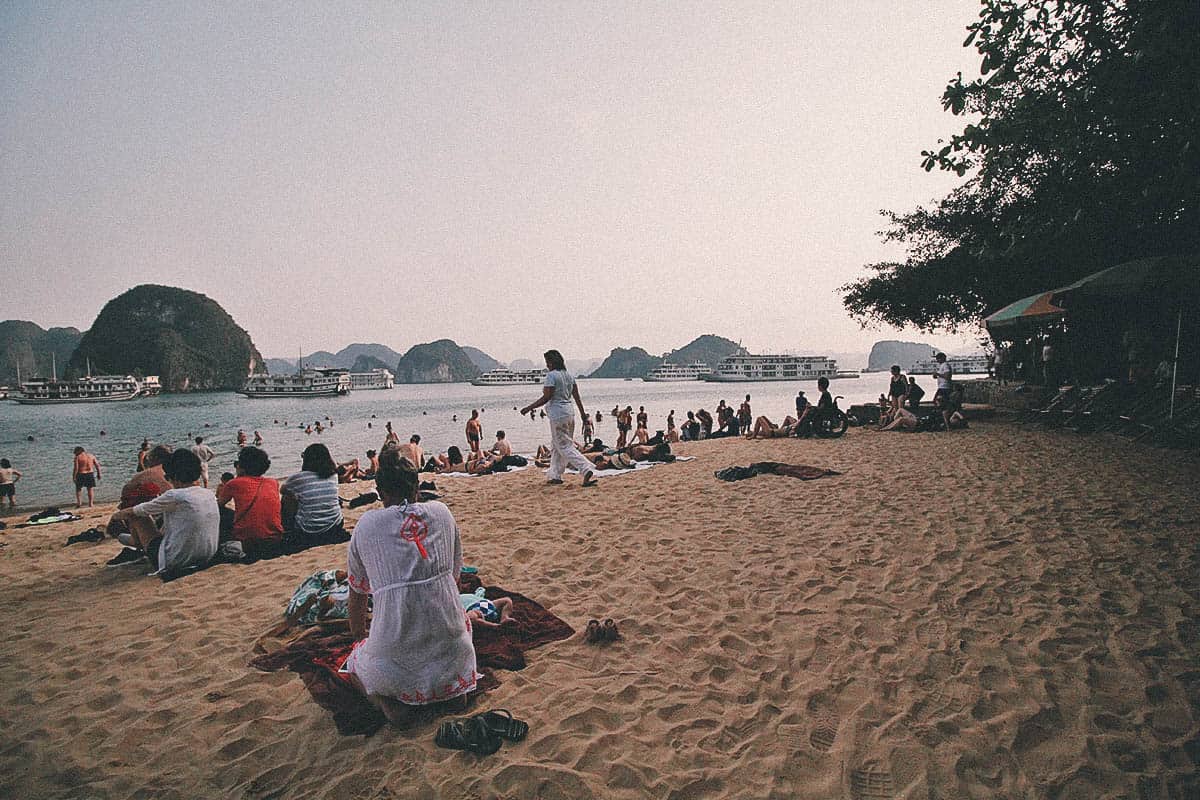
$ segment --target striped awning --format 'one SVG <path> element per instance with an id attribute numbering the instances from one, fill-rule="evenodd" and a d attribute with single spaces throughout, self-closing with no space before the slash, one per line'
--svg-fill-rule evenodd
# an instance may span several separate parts
<path id="1" fill-rule="evenodd" d="M 1037 293 L 1008 305 L 985 318 L 984 323 L 989 331 L 1029 327 L 1060 318 L 1065 314 L 1065 310 L 1052 303 L 1053 291 Z"/>

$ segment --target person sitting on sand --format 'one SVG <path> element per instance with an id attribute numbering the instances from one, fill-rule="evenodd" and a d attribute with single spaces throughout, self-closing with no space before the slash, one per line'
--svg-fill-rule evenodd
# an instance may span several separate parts
<path id="1" fill-rule="evenodd" d="M 349 618 L 351 632 L 358 642 L 342 666 L 352 682 L 397 726 L 407 726 L 418 718 L 421 706 L 454 700 L 475 691 L 478 676 L 470 622 L 464 611 L 457 582 L 463 564 L 462 547 L 457 524 L 449 509 L 439 501 L 417 502 L 419 476 L 415 467 L 390 449 L 381 454 L 376 486 L 385 507 L 362 514 L 348 548 Z M 367 619 L 368 595 L 373 601 L 373 613 L 368 634 Z M 465 709 L 465 699 L 451 705 Z"/>
<path id="2" fill-rule="evenodd" d="M 373 479 L 378 469 L 378 457 L 376 451 L 372 449 L 368 449 L 366 455 L 368 462 L 368 466 L 361 476 L 364 479 Z"/>
<path id="3" fill-rule="evenodd" d="M 512 449 L 510 444 L 506 439 L 506 432 L 499 429 L 496 433 L 496 441 L 490 451 L 496 458 L 502 458 L 512 455 Z"/>
<path id="4" fill-rule="evenodd" d="M 308 446 L 302 453 L 302 470 L 286 479 L 281 488 L 281 508 L 286 537 L 316 542 L 341 539 L 344 535 L 343 522 L 337 486 L 337 467 L 325 444 L 316 443 Z"/>
<path id="5" fill-rule="evenodd" d="M 346 462 L 342 462 L 336 465 L 336 471 L 339 484 L 351 483 L 356 481 L 362 477 L 359 459 L 355 458 Z"/>
<path id="6" fill-rule="evenodd" d="M 784 438 L 790 436 L 797 430 L 797 419 L 790 415 L 786 416 L 782 425 L 773 424 L 766 416 L 759 416 L 756 420 L 752 432 L 747 438 L 751 439 L 768 438 Z"/>
<path id="7" fill-rule="evenodd" d="M 461 605 L 472 625 L 479 625 L 483 627 L 496 628 L 513 621 L 512 617 L 513 601 L 507 597 L 501 597 L 490 600 L 484 596 L 485 590 L 481 587 L 471 594 L 463 593 L 459 595 Z"/>
<path id="8" fill-rule="evenodd" d="M 240 451 L 234 463 L 236 474 L 231 480 L 223 481 L 217 488 L 216 495 L 221 511 L 221 535 L 238 542 L 244 554 L 252 558 L 268 557 L 279 553 L 283 535 L 279 484 L 276 480 L 265 476 L 271 462 L 266 452 L 256 446 L 247 446 Z M 225 508 L 232 500 L 234 509 Z"/>
<path id="9" fill-rule="evenodd" d="M 712 415 L 704 409 L 701 409 L 696 412 L 696 419 L 699 421 L 700 433 L 699 439 L 706 439 L 711 437 L 714 421 Z"/>
<path id="10" fill-rule="evenodd" d="M 142 461 L 147 465 L 145 469 L 135 474 L 122 486 L 118 510 L 128 509 L 153 499 L 173 488 L 164 475 L 164 467 L 174 450 L 168 445 L 153 446 Z M 128 526 L 124 522 L 116 520 L 114 515 L 107 525 L 106 531 L 110 537 L 117 538 L 123 533 L 130 533 Z"/>
<path id="11" fill-rule="evenodd" d="M 445 454 L 441 454 L 437 456 L 437 460 L 438 464 L 436 472 L 440 473 L 459 472 L 467 472 L 465 460 L 461 451 L 457 446 L 450 446 Z"/>
<path id="12" fill-rule="evenodd" d="M 644 423 L 639 423 L 633 435 L 633 441 L 628 444 L 634 444 L 645 445 L 650 437 Z"/>
<path id="13" fill-rule="evenodd" d="M 918 424 L 918 419 L 912 412 L 901 406 L 901 407 L 889 410 L 889 416 L 885 418 L 880 430 L 884 431 L 905 430 L 913 431 L 917 430 Z"/>
<path id="14" fill-rule="evenodd" d="M 130 532 L 119 537 L 123 543 L 138 546 L 161 576 L 166 577 L 207 565 L 217 552 L 219 537 L 219 510 L 213 493 L 200 486 L 201 463 L 198 457 L 187 448 L 173 451 L 164 465 L 164 474 L 172 488 L 151 500 L 116 512 L 112 520 L 127 524 Z M 162 518 L 161 533 L 154 521 L 155 516 Z"/>
<path id="15" fill-rule="evenodd" d="M 419 466 L 423 464 L 425 459 L 424 452 L 420 446 L 421 438 L 419 434 L 413 434 L 410 438 L 409 442 L 399 447 L 400 454 L 411 463 Z"/>
<path id="16" fill-rule="evenodd" d="M 700 438 L 701 424 L 697 419 L 694 412 L 688 410 L 687 415 L 687 420 L 682 427 L 682 441 L 695 441 Z"/>

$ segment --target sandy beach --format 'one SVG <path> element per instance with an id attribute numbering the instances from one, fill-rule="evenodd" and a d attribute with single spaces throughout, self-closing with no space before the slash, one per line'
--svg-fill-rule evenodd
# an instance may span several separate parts
<path id="1" fill-rule="evenodd" d="M 104 568 L 115 543 L 63 545 L 65 538 L 107 518 L 112 506 L 86 511 L 84 521 L 0 534 L 5 625 L 0 632 L 0 796 L 51 798 L 745 798 L 1183 798 L 1200 796 L 1200 549 L 1197 456 L 1142 447 L 1123 439 L 1030 429 L 997 420 L 954 434 L 882 434 L 855 428 L 841 440 L 710 441 L 676 446 L 695 460 L 604 479 L 596 490 L 546 486 L 540 470 L 482 478 L 436 479 L 459 524 L 468 563 L 478 565 L 484 582 L 524 593 L 581 631 L 589 617 L 615 617 L 625 638 L 607 647 L 585 644 L 581 635 L 531 651 L 525 671 L 498 673 L 502 682 L 476 708 L 508 708 L 531 725 L 528 739 L 485 758 L 434 747 L 434 724 L 362 738 L 340 736 L 295 675 L 248 668 L 255 638 L 278 619 L 295 586 L 315 569 L 345 565 L 345 544 L 247 566 L 225 565 L 164 585 L 138 567 Z M 725 484 L 712 471 L 763 459 L 828 467 L 846 474 L 809 483 L 771 475 Z M 348 498 L 371 486 L 342 486 Z"/>

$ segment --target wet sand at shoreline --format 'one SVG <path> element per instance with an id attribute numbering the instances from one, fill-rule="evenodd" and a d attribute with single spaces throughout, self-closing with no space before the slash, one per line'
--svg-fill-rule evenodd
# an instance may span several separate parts
<path id="1" fill-rule="evenodd" d="M 65 538 L 105 519 L 113 506 L 83 511 L 84 521 L 0 533 L 5 621 L 1 634 L 0 797 L 666 798 L 1180 798 L 1200 795 L 1200 548 L 1196 455 L 1151 449 L 1121 439 L 1028 429 L 997 421 L 952 434 L 882 434 L 855 428 L 842 440 L 710 441 L 676 446 L 696 460 L 603 479 L 597 489 L 546 486 L 540 470 L 482 478 L 435 478 L 460 525 L 467 563 L 478 565 L 484 582 L 524 593 L 581 630 L 590 617 L 615 617 L 625 639 L 608 647 L 587 646 L 580 636 L 531 651 L 525 671 L 498 673 L 502 682 L 476 708 L 507 708 L 532 726 L 528 739 L 483 759 L 433 746 L 434 724 L 362 738 L 342 736 L 291 673 L 263 674 L 247 667 L 255 637 L 276 621 L 297 583 L 317 569 L 344 565 L 345 544 L 248 566 L 225 565 L 164 585 L 135 566 L 104 568 L 116 544 L 62 546 Z M 809 482 L 768 475 L 730 484 L 713 479 L 713 470 L 762 459 L 829 467 L 845 475 Z M 372 486 L 342 486 L 347 498 Z"/>

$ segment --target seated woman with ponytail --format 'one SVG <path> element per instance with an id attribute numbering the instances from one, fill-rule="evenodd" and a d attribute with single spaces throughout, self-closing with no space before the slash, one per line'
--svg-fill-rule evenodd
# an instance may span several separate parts
<path id="1" fill-rule="evenodd" d="M 384 507 L 366 512 L 358 521 L 348 549 L 349 619 L 352 633 L 358 641 L 343 668 L 395 726 L 408 725 L 418 717 L 422 706 L 451 701 L 465 708 L 464 696 L 475 690 L 477 675 L 470 623 L 460 602 L 457 580 L 463 561 L 458 528 L 450 511 L 442 502 L 417 502 L 418 469 L 390 446 L 380 454 L 376 485 Z M 372 595 L 373 613 L 368 636 L 367 597 Z"/>

